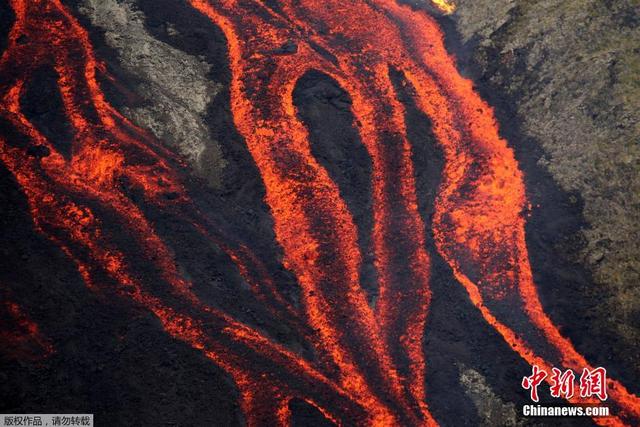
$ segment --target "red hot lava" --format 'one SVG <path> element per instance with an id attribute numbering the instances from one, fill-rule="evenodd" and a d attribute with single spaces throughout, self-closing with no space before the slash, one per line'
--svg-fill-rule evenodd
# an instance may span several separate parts
<path id="1" fill-rule="evenodd" d="M 411 87 L 415 104 L 430 120 L 446 161 L 433 224 L 436 247 L 485 319 L 525 361 L 551 370 L 552 366 L 581 370 L 590 366 L 544 314 L 533 282 L 524 235 L 526 197 L 522 175 L 511 149 L 499 135 L 492 109 L 474 91 L 471 82 L 458 75 L 453 58 L 445 51 L 442 33 L 432 16 L 388 0 L 280 0 L 276 11 L 260 0 L 189 0 L 191 6 L 213 21 L 225 33 L 232 76 L 231 97 L 233 118 L 260 172 L 285 268 L 294 273 L 302 289 L 302 308 L 294 307 L 278 293 L 272 279 L 246 245 L 227 241 L 194 205 L 180 178 L 183 164 L 145 132 L 133 125 L 107 102 L 96 77 L 105 70 L 94 54 L 87 32 L 59 0 L 11 0 L 16 19 L 0 62 L 0 116 L 12 127 L 13 135 L 0 137 L 0 157 L 26 195 L 35 227 L 60 247 L 75 264 L 87 285 L 97 293 L 115 292 L 154 313 L 171 336 L 189 343 L 229 373 L 239 389 L 242 408 L 248 424 L 288 425 L 290 400 L 303 399 L 339 425 L 437 425 L 428 407 L 423 339 L 430 299 L 429 267 L 403 105 L 399 100 L 389 73 L 397 70 Z M 375 306 L 370 305 L 359 278 L 361 259 L 356 226 L 335 182 L 312 155 L 308 134 L 292 100 L 297 80 L 313 69 L 334 78 L 350 95 L 356 127 L 372 161 L 373 245 L 380 290 Z M 312 361 L 281 345 L 262 332 L 199 300 L 190 282 L 181 276 L 169 249 L 143 210 L 129 198 L 123 182 L 141 192 L 147 205 L 176 214 L 225 251 L 265 306 L 298 329 L 315 351 Z M 21 95 L 39 67 L 54 69 L 65 115 L 73 130 L 71 155 L 66 158 L 22 111 Z M 640 420 L 640 401 L 617 381 L 609 380 L 610 398 L 618 410 L 614 417 L 594 419 L 601 424 L 621 425 Z M 141 262 L 152 267 L 171 295 L 153 289 L 135 265 Z M 112 231 L 115 226 L 125 229 L 135 243 L 125 248 Z M 282 47 L 293 45 L 296 51 L 281 55 Z M 451 11 L 449 3 L 436 2 L 445 11 Z M 576 396 L 573 403 L 591 403 Z"/>

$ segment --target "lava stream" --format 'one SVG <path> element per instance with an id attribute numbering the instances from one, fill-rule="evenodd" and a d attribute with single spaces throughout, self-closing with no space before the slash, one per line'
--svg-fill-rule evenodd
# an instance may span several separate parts
<path id="1" fill-rule="evenodd" d="M 201 303 L 192 290 L 192 285 L 180 276 L 170 253 L 140 209 L 127 196 L 121 184 L 123 177 L 142 191 L 148 202 L 160 209 L 178 209 L 182 204 L 189 205 L 189 200 L 170 163 L 177 160 L 158 145 L 145 133 L 135 128 L 105 101 L 96 79 L 97 64 L 86 33 L 59 1 L 28 2 L 16 0 L 11 3 L 17 17 L 9 37 L 9 44 L 0 61 L 2 117 L 13 129 L 11 139 L 0 138 L 0 156 L 26 195 L 36 229 L 56 243 L 77 266 L 81 276 L 89 287 L 97 292 L 119 295 L 147 308 L 159 318 L 168 333 L 202 351 L 231 375 L 240 389 L 241 401 L 249 421 L 260 422 L 256 416 L 272 410 L 262 394 L 255 396 L 257 390 L 270 386 L 280 394 L 284 403 L 295 397 L 314 402 L 331 418 L 354 421 L 368 419 L 367 411 L 340 386 L 327 378 L 299 356 L 279 346 L 260 333 Z M 56 150 L 56 146 L 41 133 L 21 111 L 20 98 L 34 70 L 44 64 L 58 72 L 58 83 L 65 113 L 73 128 L 74 134 L 71 158 L 67 159 Z M 167 288 L 149 288 L 132 264 L 134 260 L 153 269 Z M 125 229 L 135 243 L 127 242 L 130 249 L 124 249 L 113 231 L 114 227 Z M 175 192 L 181 196 L 170 201 L 162 195 Z M 163 302 L 168 291 L 173 294 L 170 305 Z M 246 257 L 236 253 L 235 260 Z"/>
<path id="2" fill-rule="evenodd" d="M 380 182 L 385 183 L 378 154 L 383 143 L 380 134 L 370 137 L 379 124 L 371 124 L 378 111 L 370 107 L 358 108 L 358 100 L 363 92 L 384 105 L 389 86 L 384 73 L 376 72 L 388 64 L 400 70 L 415 89 L 416 104 L 432 119 L 434 132 L 444 150 L 447 163 L 436 209 L 434 232 L 439 250 L 484 316 L 528 362 L 550 367 L 553 363 L 579 371 L 590 365 L 557 330 L 542 310 L 531 276 L 524 236 L 524 220 L 522 216 L 526 201 L 521 173 L 511 150 L 499 136 L 492 110 L 474 91 L 471 82 L 460 77 L 453 61 L 444 48 L 442 33 L 431 17 L 389 0 L 349 2 L 303 0 L 280 2 L 284 13 L 270 9 L 262 2 L 254 1 L 253 8 L 270 10 L 273 22 L 257 22 L 255 17 L 243 20 L 232 14 L 248 5 L 229 1 L 215 13 L 205 2 L 192 2 L 223 28 L 229 40 L 232 69 L 237 77 L 235 90 L 236 122 L 240 129 L 255 118 L 244 115 L 247 101 L 243 98 L 242 87 L 249 84 L 259 86 L 255 76 L 269 80 L 258 67 L 245 67 L 244 58 L 275 51 L 287 42 L 297 44 L 297 53 L 282 59 L 262 59 L 274 68 L 285 61 L 306 70 L 309 65 L 334 77 L 355 100 L 353 112 L 358 119 L 361 135 L 374 163 L 375 241 L 382 296 L 386 293 L 385 277 L 386 261 L 383 234 L 385 211 Z M 602 423 L 618 423 L 639 417 L 638 399 L 616 381 L 611 379 L 612 397 L 621 410 L 620 418 L 595 421 Z M 519 338 L 507 324 L 519 320 L 518 314 L 512 317 L 498 307 L 490 309 L 483 303 L 482 293 L 486 302 L 522 305 L 522 312 L 533 327 L 523 332 L 532 334 L 529 340 Z M 383 113 L 391 124 L 381 128 L 404 134 L 393 108 L 387 107 Z M 478 283 L 485 284 L 480 290 L 463 272 L 462 265 L 476 273 Z M 249 47 L 236 35 L 242 32 L 258 35 Z M 285 31 L 274 23 L 280 18 L 299 31 Z M 411 206 L 410 189 L 404 199 Z M 377 75 L 375 79 L 367 80 L 367 74 Z M 542 336 L 543 348 L 536 335 Z M 274 132 L 272 140 L 281 136 Z M 291 79 L 299 77 L 299 70 Z M 383 299 L 382 312 L 386 311 Z"/>
<path id="3" fill-rule="evenodd" d="M 525 240 L 523 212 L 527 204 L 522 174 L 511 149 L 499 135 L 493 112 L 459 73 L 444 46 L 442 33 L 432 17 L 391 0 L 279 0 L 276 10 L 261 0 L 189 0 L 189 4 L 215 23 L 226 35 L 231 73 L 231 104 L 234 122 L 260 172 L 284 266 L 294 274 L 302 290 L 302 309 L 283 297 L 266 267 L 245 242 L 234 241 L 197 208 L 182 180 L 185 164 L 146 132 L 136 127 L 107 102 L 97 78 L 106 68 L 96 59 L 88 34 L 60 0 L 10 0 L 16 18 L 0 62 L 0 117 L 11 132 L 0 137 L 0 158 L 26 196 L 35 228 L 58 246 L 76 266 L 87 286 L 103 296 L 115 295 L 155 314 L 168 334 L 202 352 L 234 379 L 247 425 L 288 425 L 291 399 L 303 400 L 338 425 L 435 425 L 425 384 L 426 367 L 423 341 L 431 296 L 429 285 L 430 263 L 418 201 L 411 145 L 407 136 L 404 105 L 398 99 L 391 73 L 398 73 L 412 88 L 415 105 L 429 117 L 446 160 L 433 223 L 436 247 L 485 319 L 527 363 L 580 370 L 590 366 L 544 313 L 533 281 Z M 298 116 L 292 95 L 299 79 L 312 69 L 330 76 L 350 95 L 355 127 L 372 161 L 372 240 L 379 287 L 376 302 L 370 302 L 360 283 L 361 252 L 356 225 L 336 183 L 313 155 L 307 129 Z M 225 252 L 270 315 L 288 325 L 313 349 L 313 357 L 307 358 L 277 342 L 265 331 L 241 322 L 219 308 L 206 305 L 198 298 L 197 285 L 183 278 L 172 252 L 145 209 L 168 213 Z M 36 71 L 43 66 L 55 71 L 63 112 L 73 131 L 71 155 L 66 157 L 25 115 L 20 102 Z M 610 380 L 610 398 L 618 411 L 614 417 L 594 419 L 600 424 L 620 425 L 640 420 L 640 401 L 615 380 Z M 433 3 L 446 13 L 453 10 L 450 3 L 438 0 Z M 131 188 L 142 193 L 145 202 L 133 201 Z M 592 401 L 576 398 L 571 401 L 580 405 Z M 283 52 L 281 47 L 293 45 L 294 52 Z"/>

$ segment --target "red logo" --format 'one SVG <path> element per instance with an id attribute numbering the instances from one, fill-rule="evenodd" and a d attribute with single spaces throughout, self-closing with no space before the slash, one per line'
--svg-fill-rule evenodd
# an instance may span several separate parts
<path id="1" fill-rule="evenodd" d="M 556 398 L 563 397 L 569 400 L 574 394 L 574 386 L 575 376 L 574 372 L 570 369 L 566 370 L 563 374 L 561 370 L 554 367 L 552 370 L 553 374 L 550 379 L 552 383 L 550 388 L 550 392 L 551 396 Z"/>
<path id="2" fill-rule="evenodd" d="M 526 390 L 530 390 L 530 396 L 532 401 L 537 402 L 539 401 L 538 392 L 538 387 L 543 380 L 547 377 L 547 372 L 540 369 L 537 365 L 533 365 L 532 370 L 532 375 L 528 377 L 524 377 L 522 381 L 522 387 Z"/>
<path id="3" fill-rule="evenodd" d="M 592 370 L 584 369 L 580 378 L 580 393 L 581 397 L 588 397 L 597 396 L 601 401 L 605 401 L 608 397 L 607 393 L 606 374 L 606 368 L 599 367 Z"/>
<path id="4" fill-rule="evenodd" d="M 579 380 L 580 393 L 580 397 L 585 398 L 597 397 L 602 401 L 608 400 L 607 387 L 606 368 L 599 367 L 591 370 L 584 368 Z M 551 396 L 557 398 L 571 399 L 574 395 L 576 376 L 572 369 L 568 369 L 564 372 L 559 369 L 554 367 L 552 370 L 552 374 L 549 378 Z M 540 368 L 536 365 L 532 365 L 532 375 L 523 377 L 522 382 L 522 387 L 526 390 L 530 390 L 530 397 L 532 401 L 539 402 L 538 386 L 548 377 L 548 372 Z"/>

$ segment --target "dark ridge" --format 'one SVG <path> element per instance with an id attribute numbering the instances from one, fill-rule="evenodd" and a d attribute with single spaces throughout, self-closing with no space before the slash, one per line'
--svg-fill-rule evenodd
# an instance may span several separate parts
<path id="1" fill-rule="evenodd" d="M 311 357 L 310 349 L 305 348 L 304 339 L 288 322 L 289 317 L 284 310 L 280 310 L 282 317 L 275 317 L 267 309 L 265 303 L 257 299 L 241 275 L 232 259 L 214 243 L 205 238 L 187 221 L 177 213 L 161 211 L 150 206 L 145 206 L 141 200 L 139 203 L 145 215 L 153 223 L 154 229 L 171 250 L 182 274 L 189 279 L 197 296 L 207 305 L 218 308 L 235 319 L 261 330 L 276 341 L 297 350 L 306 350 L 305 356 Z"/>
<path id="2" fill-rule="evenodd" d="M 312 153 L 314 157 L 327 171 L 332 179 L 338 186 L 341 197 L 346 203 L 358 228 L 358 242 L 363 254 L 363 263 L 361 269 L 361 284 L 371 297 L 375 295 L 377 284 L 370 238 L 372 230 L 371 191 L 371 161 L 367 151 L 353 125 L 354 119 L 350 111 L 351 100 L 348 94 L 332 79 L 321 72 L 310 71 L 299 80 L 293 93 L 294 104 L 298 110 L 298 115 L 308 128 Z M 373 388 L 382 396 L 389 392 L 381 386 L 383 382 L 379 372 L 370 369 L 369 373 L 374 380 Z M 315 218 L 313 229 L 323 233 L 331 233 L 322 218 Z M 370 365 L 365 352 L 353 356 L 360 366 Z M 346 335 L 357 348 L 357 337 L 347 330 Z M 328 295 L 335 286 L 329 283 L 325 285 Z M 333 259 L 326 259 L 321 262 L 327 266 L 333 263 Z M 333 248 L 327 248 L 324 253 L 331 254 Z M 342 295 L 336 294 L 329 297 L 339 299 Z M 314 212 L 309 212 L 310 217 L 314 217 Z"/>
<path id="3" fill-rule="evenodd" d="M 484 319 L 471 302 L 465 289 L 455 278 L 449 266 L 438 253 L 434 243 L 432 225 L 435 198 L 439 187 L 444 161 L 443 153 L 431 131 L 431 121 L 417 107 L 412 98 L 410 85 L 403 84 L 404 78 L 398 71 L 392 71 L 391 76 L 400 100 L 405 105 L 408 136 L 412 146 L 419 210 L 425 224 L 425 239 L 431 262 L 431 284 L 432 298 L 425 334 L 427 402 L 434 417 L 443 426 L 479 425 L 482 420 L 460 381 L 461 372 L 469 367 L 480 373 L 494 393 L 505 403 L 514 403 L 517 417 L 522 405 L 530 403 L 528 391 L 523 390 L 520 383 L 524 375 L 530 374 L 530 367 L 507 344 L 504 340 Z M 554 418 L 553 425 L 591 425 L 590 420 L 568 421 Z M 558 403 L 541 392 L 541 404 L 553 405 Z M 536 419 L 534 424 L 538 426 L 543 419 Z"/>
<path id="4" fill-rule="evenodd" d="M 469 347 L 463 342 L 464 332 L 468 326 L 461 323 L 468 314 L 475 311 L 460 290 L 449 268 L 438 255 L 433 244 L 431 225 L 435 199 L 444 162 L 443 155 L 431 130 L 431 121 L 420 112 L 413 102 L 403 77 L 398 71 L 392 70 L 390 75 L 400 101 L 405 106 L 406 112 L 405 116 L 408 138 L 411 144 L 419 211 L 425 224 L 425 233 L 427 248 L 431 259 L 430 286 L 433 294 L 426 326 L 425 335 L 427 402 L 436 420 L 443 425 L 479 424 L 479 420 L 473 404 L 465 393 L 459 382 L 460 363 L 466 363 L 459 355 Z M 450 406 L 457 401 L 455 410 Z"/>
<path id="5" fill-rule="evenodd" d="M 323 414 L 315 407 L 300 399 L 292 399 L 289 403 L 289 408 L 291 412 L 291 423 L 292 427 L 332 427 L 336 425 L 325 418 Z"/>
<path id="6" fill-rule="evenodd" d="M 640 383 L 629 379 L 640 377 L 640 365 L 633 364 L 633 359 L 625 356 L 629 350 L 618 337 L 612 325 L 595 315 L 592 310 L 607 296 L 606 288 L 596 285 L 589 271 L 580 263 L 570 259 L 571 254 L 579 254 L 585 243 L 577 238 L 580 230 L 590 228 L 583 216 L 583 203 L 580 194 L 564 192 L 546 169 L 537 164 L 537 160 L 545 154 L 538 141 L 526 136 L 521 129 L 515 107 L 521 100 L 523 93 L 507 94 L 502 87 L 492 82 L 491 77 L 496 74 L 511 73 L 515 71 L 500 68 L 500 61 L 490 61 L 490 68 L 484 72 L 474 57 L 475 50 L 479 48 L 475 39 L 463 45 L 452 18 L 444 17 L 438 20 L 445 33 L 445 41 L 448 51 L 456 55 L 459 68 L 475 82 L 475 89 L 494 108 L 496 117 L 500 125 L 500 133 L 514 150 L 521 169 L 524 173 L 528 199 L 534 207 L 527 221 L 526 232 L 527 244 L 535 282 L 545 311 L 565 336 L 573 342 L 577 351 L 586 357 L 593 365 L 606 367 L 610 376 L 619 380 L 633 393 L 640 394 Z M 526 52 L 518 52 L 516 65 L 519 75 L 527 76 L 529 84 L 534 87 L 545 83 L 536 79 L 538 74 L 523 71 Z M 499 58 L 499 42 L 493 47 L 482 48 L 489 58 Z M 510 31 L 509 25 L 504 25 L 498 30 L 497 39 Z M 517 9 L 511 15 L 520 13 Z"/>
<path id="7" fill-rule="evenodd" d="M 373 225 L 371 190 L 371 161 L 368 153 L 353 125 L 354 118 L 350 111 L 351 100 L 348 94 L 330 77 L 317 71 L 310 71 L 300 79 L 293 93 L 294 102 L 300 118 L 308 128 L 312 154 L 336 184 L 351 213 L 358 228 L 358 241 L 363 257 L 361 272 L 361 282 L 370 296 L 375 294 L 377 287 L 376 273 L 373 264 L 373 252 L 370 239 Z"/>
<path id="8" fill-rule="evenodd" d="M 64 111 L 63 101 L 57 85 L 57 73 L 49 67 L 41 67 L 32 74 L 20 100 L 22 110 L 29 121 L 47 138 L 54 148 L 68 160 L 71 156 L 73 134 Z"/>
<path id="9" fill-rule="evenodd" d="M 25 150 L 31 148 L 31 143 L 30 139 L 21 132 L 17 130 L 15 126 L 8 120 L 1 116 L 0 117 L 0 134 L 5 143 L 10 147 L 19 148 Z"/>

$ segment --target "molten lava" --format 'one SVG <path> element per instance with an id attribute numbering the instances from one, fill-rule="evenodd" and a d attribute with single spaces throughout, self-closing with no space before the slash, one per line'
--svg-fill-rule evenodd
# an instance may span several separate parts
<path id="1" fill-rule="evenodd" d="M 389 72 L 399 72 L 412 89 L 415 104 L 430 120 L 446 161 L 433 224 L 436 247 L 485 319 L 527 363 L 580 370 L 590 366 L 544 314 L 532 277 L 524 235 L 526 197 L 522 174 L 512 151 L 501 137 L 491 108 L 476 94 L 470 81 L 461 77 L 445 48 L 441 31 L 433 17 L 390 0 L 279 0 L 277 10 L 260 0 L 189 0 L 190 5 L 215 23 L 226 35 L 232 79 L 230 91 L 233 119 L 261 174 L 277 240 L 283 251 L 283 265 L 294 274 L 302 290 L 302 308 L 284 299 L 263 263 L 253 254 L 248 243 L 232 241 L 196 208 L 181 178 L 182 162 L 107 103 L 97 78 L 106 69 L 96 57 L 86 31 L 59 0 L 11 0 L 16 19 L 0 62 L 0 116 L 14 130 L 11 136 L 0 136 L 0 158 L 25 193 L 36 229 L 57 244 L 76 265 L 87 286 L 98 293 L 114 293 L 151 311 L 161 322 L 167 333 L 199 350 L 230 374 L 238 388 L 247 424 L 287 425 L 290 417 L 289 403 L 294 397 L 316 407 L 328 419 L 344 425 L 437 425 L 429 409 L 425 378 L 424 336 L 430 300 L 429 275 L 430 265 L 418 203 L 411 146 L 407 137 L 404 106 L 399 100 Z M 293 103 L 293 92 L 300 77 L 314 69 L 335 79 L 351 95 L 354 123 L 372 161 L 373 244 L 379 287 L 377 300 L 372 304 L 361 286 L 358 229 L 336 183 L 312 154 L 308 132 Z M 192 284 L 182 276 L 169 249 L 138 202 L 130 197 L 132 188 L 144 195 L 144 206 L 166 212 L 187 223 L 228 255 L 259 299 L 275 317 L 289 323 L 313 348 L 314 357 L 305 357 L 275 341 L 269 335 L 200 300 Z M 70 159 L 25 116 L 20 98 L 37 68 L 53 69 L 67 120 L 73 128 Z M 616 381 L 610 380 L 610 397 L 617 410 L 616 416 L 595 421 L 618 426 L 640 420 L 640 400 Z M 143 262 L 162 286 L 149 283 L 138 267 Z M 123 245 L 113 228 L 126 230 L 131 241 Z M 450 2 L 433 1 L 444 13 L 454 11 Z M 296 52 L 274 54 L 293 43 Z M 573 403 L 591 403 L 576 396 Z"/>

